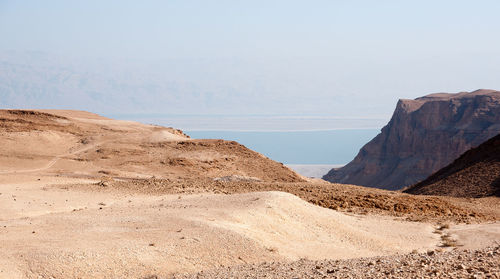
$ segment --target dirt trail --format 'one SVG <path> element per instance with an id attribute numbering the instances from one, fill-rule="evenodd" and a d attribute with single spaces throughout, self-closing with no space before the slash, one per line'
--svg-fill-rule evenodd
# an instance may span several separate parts
<path id="1" fill-rule="evenodd" d="M 0 174 L 16 174 L 31 173 L 43 171 L 47 170 L 54 166 L 60 159 L 70 156 L 76 155 L 83 152 L 96 148 L 96 147 L 110 141 L 102 141 L 93 144 L 87 145 L 84 147 L 75 151 L 55 156 L 55 157 L 44 166 L 39 168 L 28 169 L 18 170 L 5 171 L 0 171 Z"/>
<path id="2" fill-rule="evenodd" d="M 370 256 L 405 254 L 415 250 L 423 252 L 436 249 L 444 242 L 443 233 L 475 246 L 466 247 L 481 248 L 499 236 L 499 223 L 483 223 L 492 220 L 498 220 L 498 199 L 455 199 L 416 196 L 347 185 L 313 182 L 303 178 L 284 166 L 235 142 L 220 140 L 191 140 L 179 130 L 125 121 L 115 121 L 84 112 L 58 111 L 0 111 L 0 154 L 0 255 L 0 278 L 142 278 L 169 277 L 176 272 L 195 272 L 227 266 L 268 262 L 288 262 L 303 258 L 314 260 L 355 258 Z M 436 233 L 438 221 L 484 222 L 473 226 L 461 225 Z M 402 218 L 408 218 L 416 222 L 406 222 Z"/>
<path id="3" fill-rule="evenodd" d="M 84 112 L 58 111 L 48 110 L 44 111 L 0 110 L 0 141 L 3 145 L 0 156 L 0 174 L 16 174 L 42 172 L 50 170 L 50 174 L 55 174 L 92 177 L 101 177 L 105 175 L 133 178 L 141 177 L 184 178 L 208 177 L 212 178 L 236 175 L 243 177 L 254 177 L 263 181 L 286 181 L 290 182 L 305 181 L 302 177 L 283 165 L 245 147 L 235 142 L 220 140 L 193 140 L 181 131 L 173 128 L 142 124 L 137 122 L 115 120 Z M 72 152 L 67 151 L 87 141 L 94 142 L 98 140 L 107 142 L 99 142 L 99 148 L 92 152 L 84 152 L 97 146 L 88 146 Z M 64 159 L 64 164 L 57 163 Z M 76 158 L 68 158 L 71 154 Z"/>

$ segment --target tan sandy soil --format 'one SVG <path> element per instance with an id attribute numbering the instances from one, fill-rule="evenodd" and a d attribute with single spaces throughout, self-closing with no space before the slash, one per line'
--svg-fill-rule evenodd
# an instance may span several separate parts
<path id="1" fill-rule="evenodd" d="M 128 121 L 112 120 L 88 112 L 47 110 L 38 111 L 0 110 L 0 142 L 3 146 L 0 150 L 0 174 L 26 173 L 43 172 L 47 174 L 86 177 L 96 177 L 109 175 L 130 178 L 184 178 L 209 177 L 213 178 L 234 175 L 245 177 L 254 177 L 263 181 L 281 181 L 292 182 L 305 181 L 302 177 L 283 165 L 274 161 L 235 142 L 220 140 L 192 140 L 180 130 Z"/>
<path id="2" fill-rule="evenodd" d="M 436 224 L 404 221 L 387 216 L 348 214 L 316 206 L 288 193 L 280 192 L 255 192 L 229 195 L 200 192 L 196 194 L 163 194 L 140 193 L 115 189 L 111 186 L 101 186 L 96 180 L 21 174 L 0 176 L 0 247 L 0 278 L 80 278 L 140 278 L 152 275 L 167 277 L 176 272 L 186 273 L 241 264 L 257 264 L 267 261 L 289 262 L 305 258 L 311 260 L 342 259 L 407 253 L 437 249 L 443 245 L 443 235 L 450 235 L 456 245 L 474 249 L 488 246 L 498 238 L 499 222 L 470 225 L 453 225 L 449 228 L 440 229 Z M 88 191 L 96 186 L 104 190 Z"/>
<path id="3" fill-rule="evenodd" d="M 234 142 L 215 140 L 191 140 L 178 130 L 124 121 L 117 121 L 84 112 L 60 111 L 0 111 L 0 186 L 0 278 L 126 278 L 169 277 L 175 273 L 195 273 L 204 270 L 217 270 L 222 266 L 258 266 L 264 262 L 275 262 L 287 267 L 302 258 L 323 261 L 398 254 L 448 248 L 439 246 L 452 246 L 479 249 L 492 245 L 498 238 L 499 199 L 466 199 L 411 195 L 347 185 L 325 183 L 318 180 L 306 180 L 281 164 L 273 161 Z M 309 276 L 297 269 L 296 277 Z M 265 274 L 273 275 L 272 271 L 261 269 Z M 470 225 L 454 223 L 476 223 Z"/>
<path id="4" fill-rule="evenodd" d="M 41 277 L 70 278 L 140 277 L 152 273 L 166 276 L 173 272 L 197 271 L 208 268 L 239 263 L 257 263 L 268 260 L 336 259 L 409 252 L 415 249 L 425 250 L 435 248 L 439 243 L 439 236 L 433 233 L 434 225 L 399 221 L 383 217 L 348 215 L 312 205 L 290 194 L 279 192 L 263 192 L 229 195 L 204 194 L 192 195 L 133 195 L 110 192 L 95 193 L 49 187 L 51 183 L 80 182 L 44 177 L 39 181 L 33 176 L 31 183 L 26 176 L 19 179 L 17 184 L 1 184 L 0 223 L 0 259 L 0 276 L 9 276 L 33 278 Z"/>
<path id="5" fill-rule="evenodd" d="M 248 181 L 225 182 L 199 178 L 201 179 L 145 179 L 123 180 L 110 180 L 105 183 L 74 185 L 74 187 L 94 192 L 109 191 L 150 194 L 188 194 L 205 192 L 230 194 L 266 191 L 281 191 L 291 193 L 313 204 L 343 212 L 361 214 L 386 215 L 400 217 L 412 221 L 421 221 L 437 223 L 449 222 L 458 223 L 473 223 L 500 220 L 500 197 L 491 197 L 478 199 L 412 195 L 397 192 L 350 185 L 336 184 L 317 180 L 305 183 L 258 182 Z"/>

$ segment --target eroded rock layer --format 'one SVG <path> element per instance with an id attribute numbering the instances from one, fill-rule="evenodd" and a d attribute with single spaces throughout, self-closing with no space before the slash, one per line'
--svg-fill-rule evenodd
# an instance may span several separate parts
<path id="1" fill-rule="evenodd" d="M 405 190 L 405 192 L 413 194 L 453 196 L 458 197 L 471 197 L 500 196 L 500 135 L 497 135 L 479 146 L 466 152 L 451 164 L 443 168 L 426 179 Z"/>
<path id="2" fill-rule="evenodd" d="M 428 95 L 414 100 L 400 100 L 390 122 L 382 129 L 381 133 L 363 147 L 353 161 L 342 168 L 331 170 L 323 179 L 333 182 L 360 185 L 385 189 L 400 189 L 424 179 L 434 172 L 449 164 L 464 152 L 471 148 L 479 145 L 494 136 L 500 133 L 500 92 L 492 90 L 478 90 L 473 92 L 465 92 L 454 94 L 441 93 Z"/>

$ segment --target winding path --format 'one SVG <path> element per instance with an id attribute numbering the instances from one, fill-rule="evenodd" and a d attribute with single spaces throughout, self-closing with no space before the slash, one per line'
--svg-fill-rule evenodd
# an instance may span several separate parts
<path id="1" fill-rule="evenodd" d="M 80 149 L 78 149 L 72 152 L 55 156 L 55 157 L 44 166 L 39 168 L 32 169 L 18 170 L 4 171 L 0 171 L 0 174 L 8 174 L 25 173 L 29 173 L 41 171 L 46 170 L 50 168 L 56 164 L 59 160 L 65 157 L 75 155 L 86 151 L 96 147 L 103 144 L 108 141 L 101 141 L 103 142 L 99 142 L 92 144 L 88 145 Z"/>

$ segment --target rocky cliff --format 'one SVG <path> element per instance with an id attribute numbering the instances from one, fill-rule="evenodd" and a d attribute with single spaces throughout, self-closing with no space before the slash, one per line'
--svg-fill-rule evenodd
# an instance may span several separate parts
<path id="1" fill-rule="evenodd" d="M 473 197 L 500 196 L 500 135 L 497 135 L 479 146 L 468 151 L 463 154 L 451 164 L 441 169 L 426 179 L 408 188 L 404 192 L 413 194 L 430 195 L 437 195 L 461 197 Z"/>
<path id="2" fill-rule="evenodd" d="M 463 92 L 454 94 L 442 93 L 433 94 L 412 100 L 400 100 L 390 121 L 377 136 L 363 147 L 353 161 L 339 169 L 333 169 L 323 177 L 327 181 L 396 190 L 415 183 L 424 179 L 434 172 L 449 164 L 464 152 L 471 148 L 479 145 L 500 132 L 500 91 L 490 90 L 478 90 L 473 92 Z"/>

